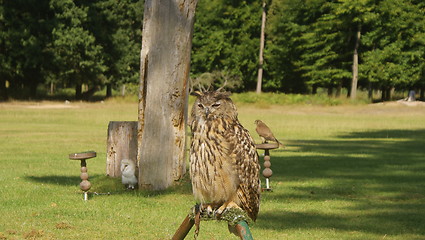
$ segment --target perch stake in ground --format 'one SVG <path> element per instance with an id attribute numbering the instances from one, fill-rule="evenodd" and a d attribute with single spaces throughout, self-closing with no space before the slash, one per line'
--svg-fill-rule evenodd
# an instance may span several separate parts
<path id="1" fill-rule="evenodd" d="M 88 191 L 91 187 L 91 183 L 88 181 L 88 177 L 86 160 L 92 158 L 96 157 L 96 152 L 92 151 L 87 151 L 89 152 L 75 153 L 69 154 L 69 158 L 72 160 L 80 160 L 81 162 L 81 173 L 80 177 L 82 181 L 80 184 L 80 189 L 83 191 L 84 195 L 84 200 L 87 201 L 88 199 Z"/>
<path id="2" fill-rule="evenodd" d="M 279 148 L 279 143 L 264 143 L 262 144 L 256 144 L 256 148 L 259 149 L 261 149 L 265 151 L 264 156 L 264 164 L 263 162 L 264 169 L 262 173 L 266 180 L 266 187 L 261 190 L 265 191 L 272 191 L 272 189 L 270 187 L 270 183 L 269 179 L 272 175 L 273 173 L 271 169 L 270 154 L 269 150 Z"/>

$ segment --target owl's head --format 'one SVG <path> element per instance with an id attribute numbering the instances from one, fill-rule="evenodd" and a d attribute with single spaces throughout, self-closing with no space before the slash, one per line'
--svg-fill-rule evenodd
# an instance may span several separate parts
<path id="1" fill-rule="evenodd" d="M 219 118 L 224 118 L 237 119 L 237 113 L 235 106 L 230 98 L 231 93 L 229 92 L 212 91 L 206 92 L 201 92 L 197 91 L 190 94 L 198 97 L 197 98 L 192 108 L 192 118 L 201 118 L 204 120 L 213 120 Z"/>

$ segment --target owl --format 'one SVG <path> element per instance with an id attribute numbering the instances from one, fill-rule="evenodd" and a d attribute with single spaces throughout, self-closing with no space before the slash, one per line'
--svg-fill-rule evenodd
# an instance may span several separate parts
<path id="1" fill-rule="evenodd" d="M 138 182 L 136 175 L 136 167 L 135 162 L 129 159 L 123 159 L 121 162 L 121 168 L 122 184 L 126 185 L 127 187 L 127 189 L 134 189 Z"/>
<path id="2" fill-rule="evenodd" d="M 193 193 L 196 200 L 204 206 L 207 205 L 211 210 L 212 206 L 218 207 L 217 213 L 221 213 L 228 208 L 236 207 L 244 210 L 251 219 L 255 221 L 258 215 L 260 200 L 260 193 L 261 189 L 260 184 L 259 173 L 260 167 L 258 157 L 253 139 L 249 133 L 239 122 L 236 108 L 229 96 L 230 92 L 209 91 L 211 92 L 196 92 L 191 95 L 197 96 L 191 111 L 190 126 L 192 134 L 192 140 L 190 150 L 190 173 Z"/>

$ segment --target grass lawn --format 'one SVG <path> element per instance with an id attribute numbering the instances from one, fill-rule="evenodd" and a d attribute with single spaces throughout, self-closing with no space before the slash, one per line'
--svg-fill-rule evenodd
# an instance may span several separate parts
<path id="1" fill-rule="evenodd" d="M 376 104 L 371 105 L 315 106 L 306 105 L 270 106 L 244 103 L 238 105 L 240 122 L 260 141 L 255 132 L 254 119 L 263 119 L 287 148 L 271 151 L 272 170 L 271 185 L 274 191 L 263 193 L 259 218 L 251 227 L 254 239 L 425 239 L 425 107 L 414 107 Z M 106 178 L 106 140 L 108 121 L 137 121 L 137 103 L 108 101 L 104 103 L 76 103 L 66 104 L 51 102 L 34 103 L 16 102 L 0 103 L 0 239 L 170 239 L 194 203 L 188 176 L 170 189 L 162 192 L 136 191 L 125 191 L 119 180 Z M 89 201 L 84 202 L 78 185 L 80 170 L 79 162 L 68 160 L 68 153 L 95 150 L 98 156 L 87 161 L 88 171 L 92 185 L 91 192 L 111 192 L 111 195 L 91 195 Z M 226 222 L 202 222 L 199 239 L 238 239 L 228 233 Z M 193 239 L 193 228 L 187 238 Z"/>

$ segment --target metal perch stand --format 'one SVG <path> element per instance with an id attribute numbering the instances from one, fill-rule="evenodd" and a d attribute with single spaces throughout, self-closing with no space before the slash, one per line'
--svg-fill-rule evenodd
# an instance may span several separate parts
<path id="1" fill-rule="evenodd" d="M 266 179 L 266 188 L 262 188 L 263 191 L 272 191 L 272 189 L 270 187 L 270 183 L 269 179 L 272 175 L 273 173 L 271 169 L 270 170 L 271 164 L 270 160 L 271 160 L 269 149 L 270 150 L 278 148 L 279 148 L 279 144 L 277 143 L 265 143 L 261 144 L 256 144 L 256 148 L 259 149 L 261 149 L 265 151 L 264 156 L 264 164 L 263 162 L 264 169 L 262 173 L 263 175 Z"/>
<path id="2" fill-rule="evenodd" d="M 91 187 L 91 183 L 88 181 L 88 177 L 86 159 L 88 159 L 96 157 L 96 152 L 92 151 L 87 151 L 89 152 L 75 153 L 69 154 L 69 159 L 74 160 L 80 160 L 81 162 L 81 173 L 80 177 L 82 181 L 80 184 L 80 189 L 83 191 L 84 195 L 84 200 L 87 201 L 88 199 L 88 191 Z"/>

